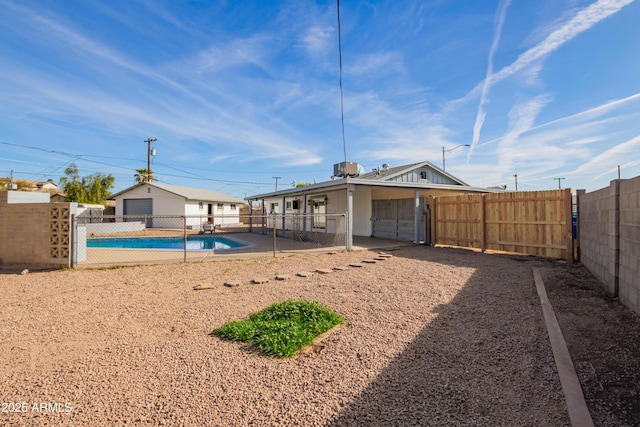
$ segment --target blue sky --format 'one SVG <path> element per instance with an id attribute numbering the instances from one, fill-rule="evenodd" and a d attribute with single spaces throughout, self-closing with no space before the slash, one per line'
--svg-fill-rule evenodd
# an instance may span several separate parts
<path id="1" fill-rule="evenodd" d="M 4 16 L 0 23 L 0 176 L 57 181 L 72 160 L 84 175 L 99 172 L 114 174 L 118 191 L 132 185 L 135 169 L 147 167 L 147 138 L 157 138 L 152 168 L 160 182 L 218 190 L 240 198 L 274 190 L 277 175 L 280 188 L 297 183 L 328 180 L 335 163 L 345 160 L 341 122 L 337 13 L 335 1 L 190 1 L 122 0 L 0 1 Z M 631 0 L 495 0 L 342 1 L 340 6 L 343 69 L 344 123 L 347 160 L 359 163 L 367 171 L 385 163 L 394 166 L 427 160 L 442 168 L 442 149 L 446 149 L 446 170 L 474 186 L 514 185 L 516 173 L 519 190 L 557 189 L 559 176 L 563 187 L 597 190 L 616 178 L 619 164 L 623 179 L 640 175 L 640 2 Z"/>

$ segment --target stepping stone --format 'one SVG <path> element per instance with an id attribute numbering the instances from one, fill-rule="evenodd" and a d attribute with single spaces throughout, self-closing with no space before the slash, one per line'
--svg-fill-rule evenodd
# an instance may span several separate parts
<path id="1" fill-rule="evenodd" d="M 371 264 L 378 262 L 376 260 L 370 259 L 366 259 L 361 262 Z"/>
<path id="2" fill-rule="evenodd" d="M 201 284 L 194 286 L 193 289 L 195 291 L 206 290 L 210 290 L 215 289 L 215 287 L 210 285 L 199 285 Z"/>
<path id="3" fill-rule="evenodd" d="M 255 278 L 251 280 L 252 285 L 253 284 L 259 284 L 268 283 L 269 281 L 269 279 L 265 278 Z"/>
<path id="4" fill-rule="evenodd" d="M 321 274 L 328 274 L 332 273 L 332 270 L 326 269 L 318 269 L 315 271 Z"/>
<path id="5" fill-rule="evenodd" d="M 378 256 L 386 258 L 390 258 L 394 256 L 393 255 L 384 253 L 379 253 Z"/>
<path id="6" fill-rule="evenodd" d="M 343 266 L 337 266 L 332 268 L 334 269 L 332 270 L 340 271 L 344 271 L 349 269 L 349 267 Z"/>
<path id="7" fill-rule="evenodd" d="M 279 281 L 289 280 L 291 277 L 291 275 L 285 274 L 281 274 L 283 275 L 278 275 L 274 278 Z"/>
<path id="8" fill-rule="evenodd" d="M 237 287 L 241 285 L 243 283 L 239 280 L 230 280 L 226 282 L 225 281 L 224 286 L 231 287 Z"/>
<path id="9" fill-rule="evenodd" d="M 387 257 L 378 256 L 373 258 L 373 259 L 377 261 L 385 261 L 389 258 Z"/>
<path id="10" fill-rule="evenodd" d="M 302 277 L 309 277 L 313 276 L 314 273 L 313 272 L 309 272 L 303 271 L 304 272 L 300 272 L 296 273 L 297 276 Z"/>
<path id="11" fill-rule="evenodd" d="M 363 264 L 359 263 L 352 263 L 348 265 L 351 267 L 359 268 L 363 267 Z"/>

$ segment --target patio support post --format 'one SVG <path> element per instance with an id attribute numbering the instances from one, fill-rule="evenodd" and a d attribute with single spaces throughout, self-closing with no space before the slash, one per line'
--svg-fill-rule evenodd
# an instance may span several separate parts
<path id="1" fill-rule="evenodd" d="M 250 209 L 249 214 L 250 212 L 249 223 L 249 232 L 252 232 L 252 228 L 253 210 L 253 202 L 251 199 L 249 202 L 249 207 Z"/>
<path id="2" fill-rule="evenodd" d="M 303 195 L 303 237 L 306 238 L 307 232 L 307 195 L 305 192 Z"/>
<path id="3" fill-rule="evenodd" d="M 285 225 L 286 205 L 286 196 L 283 196 L 282 203 L 282 237 L 285 237 Z"/>
<path id="4" fill-rule="evenodd" d="M 262 233 L 264 236 L 265 232 L 265 199 L 262 199 Z"/>
<path id="5" fill-rule="evenodd" d="M 348 184 L 347 193 L 347 220 L 346 251 L 352 251 L 353 247 L 353 192 L 355 189 L 355 185 L 351 184 Z"/>
<path id="6" fill-rule="evenodd" d="M 420 243 L 420 218 L 421 214 L 420 209 L 420 195 L 419 190 L 415 190 L 415 198 L 414 221 L 414 243 L 418 246 Z"/>

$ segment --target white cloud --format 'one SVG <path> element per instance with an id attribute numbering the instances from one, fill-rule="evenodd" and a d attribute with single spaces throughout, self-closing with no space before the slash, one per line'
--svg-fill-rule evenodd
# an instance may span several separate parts
<path id="1" fill-rule="evenodd" d="M 345 66 L 345 73 L 356 76 L 366 75 L 370 73 L 378 76 L 387 72 L 401 72 L 404 68 L 402 56 L 395 52 L 379 52 L 371 54 L 357 56 L 352 62 L 353 65 Z"/>
<path id="2" fill-rule="evenodd" d="M 328 52 L 334 42 L 334 33 L 335 29 L 331 26 L 321 26 L 315 25 L 310 27 L 301 38 L 301 45 L 311 57 L 322 56 Z"/>
<path id="3" fill-rule="evenodd" d="M 198 54 L 196 61 L 198 71 L 202 72 L 207 71 L 218 71 L 235 67 L 240 65 L 251 64 L 256 66 L 264 70 L 268 69 L 266 62 L 269 50 L 268 43 L 272 38 L 261 35 L 257 35 L 251 37 L 232 40 L 221 44 L 213 45 L 205 51 Z"/>
<path id="4" fill-rule="evenodd" d="M 540 61 L 558 49 L 564 44 L 595 25 L 604 19 L 616 13 L 626 6 L 630 4 L 635 0 L 599 0 L 589 6 L 579 11 L 535 46 L 522 53 L 513 63 L 488 76 L 461 99 L 452 101 L 450 107 L 466 102 L 482 93 L 495 84 L 522 71 L 528 72 L 527 79 L 532 80 L 531 70 L 524 69 L 533 64 L 534 70 L 539 72 L 542 68 Z"/>
<path id="5" fill-rule="evenodd" d="M 487 67 L 486 76 L 482 85 L 482 90 L 476 118 L 473 129 L 473 135 L 470 149 L 467 154 L 467 159 L 471 156 L 475 147 L 479 140 L 481 131 L 486 115 L 484 107 L 488 100 L 488 96 L 491 85 L 490 83 L 493 72 L 493 67 L 494 57 L 498 47 L 503 28 L 507 10 L 510 4 L 511 0 L 503 0 L 499 5 L 496 14 L 494 32 L 492 43 L 489 54 Z"/>

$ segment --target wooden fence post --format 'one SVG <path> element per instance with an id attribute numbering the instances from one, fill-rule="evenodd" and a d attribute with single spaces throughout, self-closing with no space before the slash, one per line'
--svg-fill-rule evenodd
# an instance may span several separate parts
<path id="1" fill-rule="evenodd" d="M 481 251 L 484 253 L 486 250 L 486 228 L 485 205 L 485 198 L 486 194 L 480 194 L 480 201 L 481 204 L 480 209 L 480 241 Z"/>
<path id="2" fill-rule="evenodd" d="M 431 237 L 431 246 L 435 246 L 437 238 L 436 227 L 436 200 L 435 196 L 429 196 L 430 217 Z"/>
<path id="3" fill-rule="evenodd" d="M 577 255 L 576 259 L 579 263 L 581 259 L 580 246 L 580 201 L 582 197 L 586 194 L 586 189 L 578 189 L 576 192 L 576 217 L 577 221 L 576 228 L 576 237 L 575 241 L 576 247 L 576 255 Z"/>
<path id="4" fill-rule="evenodd" d="M 565 212 L 566 230 L 567 236 L 566 241 L 567 251 L 565 259 L 568 263 L 572 263 L 574 260 L 573 237 L 572 216 L 572 190 L 568 188 L 564 190 L 564 206 Z"/>

